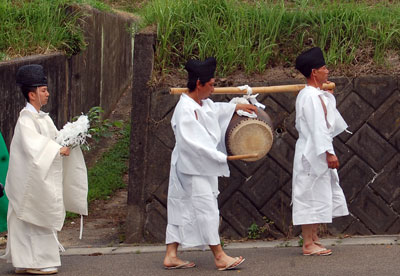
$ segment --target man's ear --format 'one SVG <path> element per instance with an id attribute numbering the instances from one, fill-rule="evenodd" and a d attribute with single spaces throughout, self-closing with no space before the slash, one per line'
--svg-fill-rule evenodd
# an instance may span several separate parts
<path id="1" fill-rule="evenodd" d="M 31 91 L 29 92 L 28 93 L 29 102 L 30 102 L 36 98 L 36 92 Z"/>

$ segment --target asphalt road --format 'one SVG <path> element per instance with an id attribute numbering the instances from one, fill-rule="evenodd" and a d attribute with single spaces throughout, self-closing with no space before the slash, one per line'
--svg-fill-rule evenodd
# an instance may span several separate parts
<path id="1" fill-rule="evenodd" d="M 400 275 L 400 245 L 343 245 L 331 247 L 334 253 L 330 256 L 302 256 L 300 247 L 276 248 L 256 248 L 226 249 L 227 253 L 233 256 L 243 255 L 247 260 L 241 265 L 240 269 L 220 272 L 215 269 L 211 252 L 193 251 L 182 252 L 179 257 L 196 262 L 197 267 L 192 269 L 170 270 L 163 269 L 162 263 L 164 252 L 99 255 L 94 256 L 80 255 L 62 256 L 62 266 L 59 270 L 58 275 L 67 276 L 95 276 L 144 275 L 148 276 L 173 275 L 188 275 L 192 276 L 199 275 L 259 275 L 284 276 L 288 275 L 305 276 L 313 275 L 326 276 L 348 275 L 355 276 L 395 276 Z M 11 264 L 6 264 L 4 260 L 0 260 L 0 275 L 15 275 Z"/>

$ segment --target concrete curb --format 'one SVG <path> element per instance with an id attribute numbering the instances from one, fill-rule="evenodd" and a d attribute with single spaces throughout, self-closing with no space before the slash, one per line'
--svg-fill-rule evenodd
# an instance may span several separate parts
<path id="1" fill-rule="evenodd" d="M 83 255 L 90 255 L 94 256 L 99 255 L 124 254 L 158 253 L 165 252 L 165 245 L 123 245 L 116 247 L 71 247 L 66 249 L 66 251 L 61 253 L 62 256 Z M 321 242 L 328 247 L 334 246 L 357 245 L 400 245 L 400 235 L 384 235 L 380 236 L 376 235 L 374 236 L 357 236 L 346 238 L 336 238 L 322 239 Z M 224 250 L 237 249 L 277 248 L 290 247 L 299 247 L 299 238 L 286 241 L 256 241 L 234 242 L 226 244 L 225 243 Z M 179 251 L 197 251 L 201 249 L 191 248 L 184 249 L 180 248 Z M 6 250 L 0 250 L 0 255 L 4 254 Z"/>
<path id="2" fill-rule="evenodd" d="M 136 254 L 147 253 L 156 253 L 165 252 L 165 245 L 140 245 L 136 246 L 124 245 L 116 247 L 107 247 L 91 248 L 93 247 L 68 248 L 65 252 L 61 253 L 62 256 L 77 255 L 97 255 L 120 254 L 127 254 L 132 253 Z M 334 246 L 351 245 L 400 245 L 400 235 L 388 235 L 380 236 L 376 235 L 374 236 L 358 236 L 346 238 L 338 238 L 322 239 L 321 242 L 328 247 Z M 225 245 L 224 249 L 228 250 L 232 249 L 269 248 L 295 247 L 299 246 L 299 239 L 292 239 L 294 240 L 282 241 L 256 241 L 234 242 Z M 180 248 L 180 251 L 196 251 L 201 249 L 192 248 L 184 249 Z"/>

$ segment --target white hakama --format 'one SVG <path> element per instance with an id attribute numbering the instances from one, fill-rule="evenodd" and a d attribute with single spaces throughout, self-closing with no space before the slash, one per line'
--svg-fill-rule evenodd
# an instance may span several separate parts
<path id="1" fill-rule="evenodd" d="M 319 176 L 312 172 L 310 165 L 303 157 L 302 163 L 295 167 L 298 172 L 296 175 L 296 183 L 293 187 L 293 224 L 298 225 L 324 223 L 332 223 L 332 218 L 349 215 L 346 202 L 343 191 L 339 185 L 339 179 L 336 170 L 328 170 L 323 174 Z"/>
<path id="2" fill-rule="evenodd" d="M 41 268 L 61 266 L 61 261 L 60 259 L 58 241 L 56 240 L 55 233 L 51 229 L 38 226 L 18 219 L 15 212 L 10 204 L 9 208 L 7 221 L 8 223 L 8 237 L 6 251 L 4 258 L 15 267 L 22 268 Z"/>
<path id="3" fill-rule="evenodd" d="M 217 188 L 218 182 L 218 178 L 213 176 L 195 176 L 182 174 L 178 173 L 178 177 L 179 181 L 184 182 L 186 186 L 191 188 L 192 193 L 189 192 L 185 197 L 188 199 L 180 203 L 181 211 L 182 225 L 167 224 L 166 240 L 166 244 L 177 242 L 182 245 L 183 248 L 192 247 L 200 247 L 204 250 L 206 245 L 216 245 L 220 244 L 219 231 L 219 214 L 217 198 L 219 192 Z"/>

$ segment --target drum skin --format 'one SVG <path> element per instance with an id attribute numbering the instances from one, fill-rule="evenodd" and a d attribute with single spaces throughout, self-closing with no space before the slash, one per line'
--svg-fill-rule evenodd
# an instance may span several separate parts
<path id="1" fill-rule="evenodd" d="M 225 139 L 228 155 L 259 154 L 256 158 L 243 159 L 243 161 L 256 161 L 261 159 L 268 153 L 272 146 L 273 140 L 273 125 L 270 116 L 262 109 L 258 108 L 257 118 L 251 118 L 244 116 L 240 116 L 235 113 L 232 118 L 228 126 L 226 133 Z"/>

